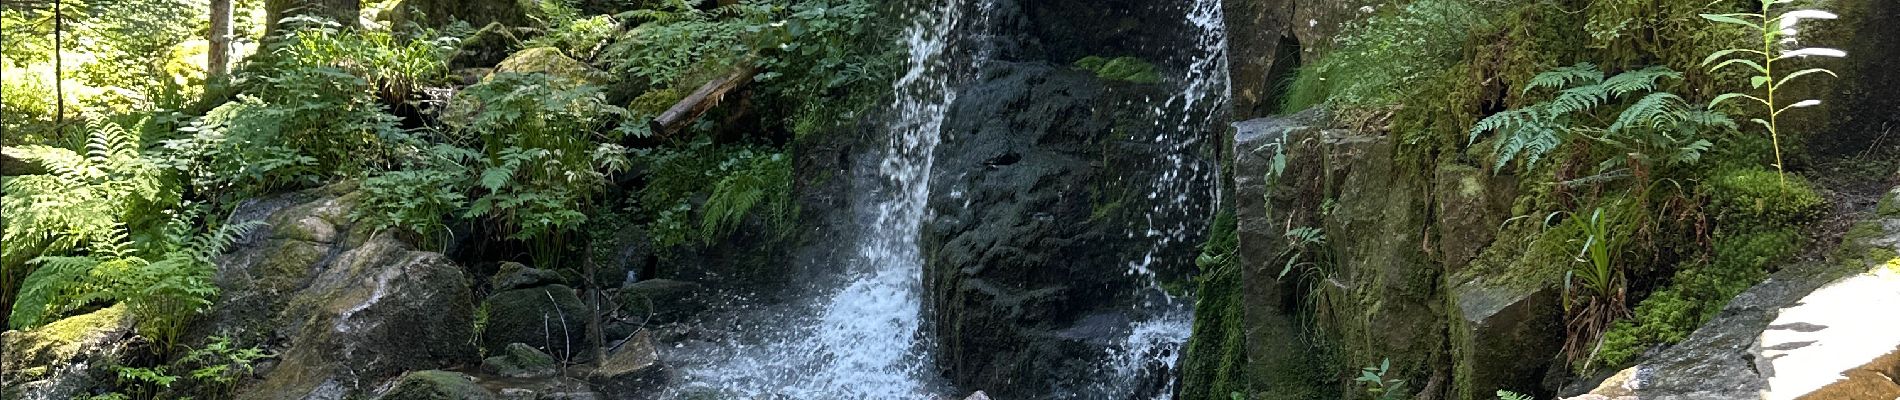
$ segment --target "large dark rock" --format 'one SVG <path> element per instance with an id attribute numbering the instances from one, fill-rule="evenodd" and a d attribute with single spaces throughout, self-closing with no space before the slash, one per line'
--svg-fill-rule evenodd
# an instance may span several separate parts
<path id="1" fill-rule="evenodd" d="M 494 294 L 486 300 L 488 322 L 481 334 L 484 348 L 493 353 L 502 351 L 512 343 L 525 343 L 565 361 L 586 356 L 584 347 L 591 342 L 587 335 L 587 318 L 586 309 L 574 289 L 563 285 L 549 285 L 539 287 L 511 290 Z"/>
<path id="2" fill-rule="evenodd" d="M 129 354 L 134 325 L 123 304 L 81 315 L 65 318 L 31 330 L 0 332 L 0 377 L 0 398 L 27 400 L 60 400 L 84 397 L 95 389 L 111 388 L 116 381 L 117 371 L 113 367 Z"/>
<path id="3" fill-rule="evenodd" d="M 1152 86 L 1108 84 L 1085 72 L 1039 63 L 993 62 L 980 81 L 965 89 L 948 113 L 931 180 L 930 218 L 922 229 L 926 287 L 934 314 L 939 359 L 954 383 L 964 387 L 980 387 L 1002 398 L 1029 398 L 1050 395 L 1051 389 L 1080 384 L 1071 378 L 1093 374 L 1091 362 L 1105 353 L 1104 342 L 1126 327 L 1145 278 L 1129 274 L 1129 262 L 1139 260 L 1155 241 L 1129 229 L 1138 225 L 1145 228 L 1153 206 L 1146 194 L 1155 187 L 1146 179 L 1167 148 L 1151 143 L 1160 130 L 1151 111 L 1138 99 L 1159 97 Z M 1152 226 L 1182 227 L 1193 236 L 1155 248 L 1152 268 L 1167 280 L 1184 274 L 1206 219 L 1205 214 L 1156 212 Z M 1188 208 L 1206 205 L 1206 182 L 1185 175 Z"/>
<path id="4" fill-rule="evenodd" d="M 1791 111 L 1781 116 L 1784 135 L 1791 133 L 1804 138 L 1813 152 L 1822 157 L 1855 154 L 1870 150 L 1876 146 L 1892 147 L 1891 141 L 1880 139 L 1900 129 L 1900 97 L 1892 94 L 1900 92 L 1900 68 L 1892 68 L 1900 59 L 1900 3 L 1889 0 L 1826 0 L 1802 4 L 1804 8 L 1817 8 L 1839 14 L 1839 20 L 1804 20 L 1800 25 L 1799 46 L 1836 48 L 1848 52 L 1846 59 L 1818 57 L 1791 60 L 1776 64 L 1775 68 L 1793 71 L 1804 68 L 1825 68 L 1839 74 L 1839 78 L 1822 75 L 1806 77 L 1776 93 L 1783 105 L 1804 99 L 1824 100 L 1821 106 Z"/>
<path id="5" fill-rule="evenodd" d="M 242 398 L 298 399 L 360 396 L 405 371 L 451 367 L 473 362 L 477 354 L 472 344 L 474 313 L 470 283 L 462 268 L 438 253 L 417 251 L 387 234 L 372 234 L 364 225 L 350 223 L 350 212 L 360 198 L 347 183 L 255 200 L 239 206 L 231 221 L 263 221 L 267 224 L 240 239 L 236 250 L 220 259 L 217 282 L 224 296 L 192 337 L 228 336 L 238 343 L 252 343 L 281 355 L 276 363 L 258 369 L 262 381 L 239 392 Z"/>

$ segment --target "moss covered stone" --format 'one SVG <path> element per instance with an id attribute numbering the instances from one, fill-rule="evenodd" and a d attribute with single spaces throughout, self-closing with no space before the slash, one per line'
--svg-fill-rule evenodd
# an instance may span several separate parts
<path id="1" fill-rule="evenodd" d="M 465 374 L 455 372 L 435 370 L 426 370 L 406 373 L 397 382 L 391 390 L 376 398 L 380 400 L 490 400 L 496 398 L 493 393 L 475 383 L 473 378 Z"/>
<path id="2" fill-rule="evenodd" d="M 0 333 L 0 378 L 6 385 L 0 388 L 0 398 L 31 400 L 60 400 L 77 397 L 96 387 L 111 385 L 116 374 L 108 366 L 119 363 L 121 357 L 126 355 L 126 346 L 132 334 L 133 322 L 121 304 L 86 314 L 65 318 L 34 329 L 22 331 L 17 330 Z"/>
<path id="3" fill-rule="evenodd" d="M 551 356 L 523 343 L 511 343 L 500 354 L 484 359 L 482 363 L 483 372 L 506 377 L 521 378 L 536 378 L 553 376 L 556 372 L 557 363 Z"/>
<path id="4" fill-rule="evenodd" d="M 609 76 L 587 64 L 569 57 L 555 47 L 539 47 L 519 51 L 500 62 L 496 67 L 494 74 L 511 73 L 542 73 L 570 80 L 577 83 L 601 85 L 611 80 Z M 485 81 L 494 78 L 492 73 Z"/>
<path id="5" fill-rule="evenodd" d="M 1105 58 L 1097 56 L 1089 56 L 1076 61 L 1075 66 L 1093 72 L 1100 78 L 1142 84 L 1152 84 L 1161 82 L 1158 70 L 1153 64 L 1135 57 L 1127 57 Z"/>

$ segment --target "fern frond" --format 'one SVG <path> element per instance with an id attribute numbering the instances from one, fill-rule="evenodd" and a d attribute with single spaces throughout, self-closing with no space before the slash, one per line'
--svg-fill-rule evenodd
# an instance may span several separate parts
<path id="1" fill-rule="evenodd" d="M 1679 80 L 1683 77 L 1681 73 L 1663 66 L 1652 66 L 1640 70 L 1621 73 L 1605 80 L 1602 84 L 1610 96 L 1621 98 L 1632 93 L 1658 90 L 1658 82 L 1663 79 L 1674 79 Z"/>
<path id="2" fill-rule="evenodd" d="M 1524 88 L 1522 92 L 1527 93 L 1539 88 L 1564 88 L 1569 87 L 1576 82 L 1583 82 L 1591 84 L 1601 83 L 1605 76 L 1595 65 L 1588 63 L 1580 63 L 1573 66 L 1559 68 L 1536 75 Z"/>
<path id="3" fill-rule="evenodd" d="M 1655 129 L 1667 126 L 1673 126 L 1682 122 L 1684 115 L 1681 98 L 1673 94 L 1665 92 L 1656 92 L 1647 95 L 1632 104 L 1621 113 L 1618 118 L 1607 130 L 1612 134 L 1620 133 L 1628 129 L 1635 128 Z"/>
<path id="4" fill-rule="evenodd" d="M 48 257 L 36 258 L 30 262 L 39 266 L 24 280 L 8 319 L 8 326 L 14 329 L 24 329 L 38 326 L 46 322 L 50 310 L 55 308 L 62 302 L 57 298 L 60 293 L 66 291 L 75 285 L 101 263 L 99 259 L 91 257 Z"/>

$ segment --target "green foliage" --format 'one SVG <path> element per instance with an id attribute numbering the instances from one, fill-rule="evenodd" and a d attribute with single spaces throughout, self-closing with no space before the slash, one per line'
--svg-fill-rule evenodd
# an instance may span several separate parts
<path id="1" fill-rule="evenodd" d="M 233 398 L 236 386 L 241 379 L 256 374 L 255 363 L 260 360 L 276 357 L 256 347 L 242 348 L 236 346 L 229 337 L 215 336 L 203 347 L 194 349 L 178 360 L 176 364 L 191 368 L 188 376 L 199 385 L 200 392 L 205 398 L 214 399 Z"/>
<path id="2" fill-rule="evenodd" d="M 1609 222 L 1604 219 L 1603 208 L 1597 208 L 1588 219 L 1574 218 L 1569 221 L 1578 225 L 1584 233 L 1586 239 L 1579 253 L 1578 260 L 1566 274 L 1565 289 L 1567 293 L 1565 307 L 1567 311 L 1573 309 L 1581 305 L 1575 303 L 1577 298 L 1620 296 L 1625 286 L 1624 270 L 1617 266 L 1613 257 L 1621 248 L 1622 238 L 1612 234 Z"/>
<path id="3" fill-rule="evenodd" d="M 1118 57 L 1110 59 L 1097 56 L 1089 56 L 1075 62 L 1076 67 L 1093 72 L 1102 79 L 1123 81 L 1141 84 L 1151 84 L 1160 82 L 1160 74 L 1154 65 L 1134 57 Z"/>
<path id="4" fill-rule="evenodd" d="M 580 11 L 565 1 L 538 1 L 542 11 L 537 17 L 547 29 L 545 33 L 524 43 L 524 48 L 552 47 L 559 49 L 565 54 L 578 60 L 590 60 L 607 43 L 621 32 L 621 22 L 612 15 L 599 15 L 583 18 Z"/>
<path id="5" fill-rule="evenodd" d="M 1353 380 L 1361 385 L 1369 396 L 1376 400 L 1397 400 L 1406 398 L 1411 394 L 1405 389 L 1406 381 L 1397 379 L 1386 379 L 1386 375 L 1390 372 L 1390 359 L 1383 359 L 1380 364 L 1362 368 L 1358 376 Z"/>
<path id="6" fill-rule="evenodd" d="M 869 0 L 802 0 L 774 10 L 782 23 L 758 22 L 746 29 L 777 34 L 754 42 L 755 48 L 761 49 L 759 64 L 764 72 L 756 79 L 767 87 L 768 95 L 790 105 L 788 112 L 795 134 L 802 136 L 857 119 L 864 109 L 877 105 L 898 73 L 903 55 L 885 29 L 892 20 L 879 18 L 877 2 Z"/>
<path id="7" fill-rule="evenodd" d="M 1651 347 L 1679 342 L 1720 312 L 1727 302 L 1748 288 L 1766 278 L 1772 266 L 1786 262 L 1802 252 L 1808 240 L 1800 227 L 1819 218 L 1826 205 L 1818 194 L 1801 178 L 1795 177 L 1784 184 L 1777 173 L 1758 168 L 1716 172 L 1708 183 L 1710 213 L 1716 224 L 1713 252 L 1708 260 L 1690 260 L 1677 265 L 1667 283 L 1637 305 L 1631 319 L 1618 322 L 1606 333 L 1598 359 L 1608 366 L 1626 365 Z"/>
<path id="8" fill-rule="evenodd" d="M 462 163 L 479 158 L 471 150 L 439 143 L 421 153 L 423 158 L 410 168 L 386 172 L 363 180 L 360 187 L 364 194 L 364 201 L 355 211 L 355 217 L 370 223 L 377 231 L 399 228 L 417 235 L 420 243 L 441 243 L 445 249 L 450 231 L 444 219 L 467 208 L 473 172 Z"/>
<path id="9" fill-rule="evenodd" d="M 1483 119 L 1470 129 L 1469 140 L 1475 143 L 1484 133 L 1497 132 L 1501 135 L 1494 145 L 1494 169 L 1501 170 L 1515 160 L 1522 159 L 1526 168 L 1534 167 L 1544 156 L 1575 136 L 1629 150 L 1602 163 L 1597 170 L 1604 174 L 1618 167 L 1628 166 L 1647 171 L 1655 168 L 1694 163 L 1713 146 L 1704 133 L 1734 128 L 1734 124 L 1721 114 L 1687 106 L 1680 96 L 1657 90 L 1665 79 L 1681 80 L 1681 74 L 1663 67 L 1653 67 L 1621 73 L 1608 78 L 1594 65 L 1584 63 L 1538 74 L 1522 90 L 1526 94 L 1543 89 L 1555 90 L 1548 100 L 1525 107 L 1502 112 Z M 1599 107 L 1627 104 L 1611 123 L 1595 114 Z"/>
<path id="10" fill-rule="evenodd" d="M 731 233 L 745 218 L 756 210 L 770 225 L 781 227 L 787 225 L 790 217 L 791 169 L 790 158 L 778 153 L 762 154 L 744 150 L 739 154 L 722 162 L 718 172 L 725 175 L 714 186 L 703 207 L 701 233 L 702 239 L 709 242 L 718 237 Z"/>
<path id="11" fill-rule="evenodd" d="M 1766 129 L 1774 145 L 1777 174 L 1784 175 L 1778 116 L 1792 109 L 1820 105 L 1820 100 L 1801 100 L 1788 105 L 1777 101 L 1776 94 L 1781 87 L 1801 77 L 1816 74 L 1838 75 L 1828 69 L 1812 68 L 1786 73 L 1778 77 L 1775 68 L 1777 62 L 1811 56 L 1844 57 L 1845 53 L 1837 49 L 1811 48 L 1783 51 L 1784 36 L 1796 33 L 1796 25 L 1803 19 L 1836 19 L 1834 14 L 1818 10 L 1803 10 L 1775 12 L 1777 6 L 1795 2 L 1795 0 L 1760 0 L 1759 13 L 1699 14 L 1702 18 L 1721 24 L 1738 25 L 1759 33 L 1761 47 L 1738 47 L 1713 52 L 1701 63 L 1706 66 L 1712 64 L 1711 71 L 1718 71 L 1730 66 L 1745 67 L 1750 75 L 1750 90 L 1760 90 L 1761 97 L 1740 92 L 1721 94 L 1709 102 L 1710 109 L 1729 99 L 1748 99 L 1761 106 L 1758 112 L 1767 118 L 1756 118 L 1750 120 Z"/>
<path id="12" fill-rule="evenodd" d="M 85 256 L 42 256 L 33 261 L 42 267 L 27 278 L 12 319 L 15 326 L 30 326 L 45 320 L 40 317 L 74 309 L 92 301 L 123 301 L 137 321 L 140 333 L 154 340 L 163 351 L 168 351 L 175 345 L 188 320 L 209 307 L 218 291 L 211 279 L 215 272 L 215 257 L 234 243 L 238 236 L 255 227 L 256 223 L 228 225 L 216 231 L 192 236 L 189 229 L 196 216 L 186 212 L 159 238 L 142 243 L 149 248 L 139 249 L 122 233 L 114 242 L 95 247 L 93 253 Z"/>
<path id="13" fill-rule="evenodd" d="M 9 326 L 19 328 L 35 326 L 48 321 L 45 306 L 59 286 L 40 286 L 64 281 L 76 272 L 71 268 L 41 271 L 30 260 L 40 256 L 84 250 L 98 251 L 125 242 L 127 229 L 145 232 L 166 223 L 161 211 L 178 203 L 178 193 L 159 167 L 139 153 L 139 135 L 116 124 L 94 122 L 87 152 L 84 156 L 69 150 L 38 146 L 21 147 L 22 154 L 47 166 L 49 174 L 9 177 L 0 184 L 6 196 L 0 196 L 0 214 L 5 214 L 4 245 L 0 250 L 0 296 L 20 295 L 9 314 Z M 32 275 L 49 280 L 35 285 Z"/>
<path id="14" fill-rule="evenodd" d="M 394 164 L 402 148 L 411 146 L 412 137 L 398 127 L 399 119 L 386 111 L 389 104 L 403 104 L 419 87 L 446 79 L 446 65 L 441 58 L 449 46 L 441 40 L 397 39 L 387 32 L 342 30 L 333 22 L 300 16 L 286 22 L 298 27 L 293 34 L 279 36 L 270 46 L 271 53 L 256 67 L 253 89 L 236 100 L 216 107 L 181 131 L 186 136 L 163 144 L 169 151 L 166 164 L 179 171 L 201 192 L 242 196 L 313 186 L 327 178 L 364 176 Z"/>
<path id="15" fill-rule="evenodd" d="M 447 55 L 454 50 L 455 42 L 453 38 L 429 38 L 434 32 L 422 32 L 405 39 L 386 31 L 344 29 L 336 22 L 309 16 L 298 16 L 284 20 L 291 34 L 278 36 L 269 45 L 270 56 L 264 62 L 266 68 L 278 74 L 306 74 L 318 71 L 336 70 L 360 80 L 388 104 L 398 104 L 408 99 L 418 87 L 444 82 L 448 78 Z M 286 89 L 277 85 L 266 85 L 265 92 Z M 272 84 L 285 78 L 264 78 Z"/>
<path id="16" fill-rule="evenodd" d="M 786 155 L 751 146 L 718 146 L 707 140 L 700 140 L 675 149 L 661 149 L 648 154 L 643 160 L 650 172 L 648 184 L 640 191 L 639 203 L 642 211 L 652 222 L 650 233 L 658 249 L 667 250 L 695 241 L 710 242 L 729 234 L 751 214 L 769 227 L 782 228 L 788 226 L 792 216 L 790 159 Z"/>
<path id="17" fill-rule="evenodd" d="M 608 175 L 627 168 L 626 150 L 616 143 L 625 135 L 622 131 L 608 128 L 626 111 L 606 103 L 598 87 L 572 84 L 544 74 L 502 74 L 489 81 L 466 89 L 443 118 L 452 128 L 451 141 L 474 151 L 453 153 L 473 158 L 448 161 L 467 166 L 476 178 L 473 199 L 464 217 L 488 217 L 516 239 L 546 240 L 580 225 L 587 217 L 580 212 L 589 196 L 604 188 Z M 437 155 L 452 154 L 438 150 Z"/>
<path id="18" fill-rule="evenodd" d="M 704 0 L 667 0 L 663 9 L 634 11 L 628 14 L 634 19 L 648 21 L 627 32 L 605 49 L 602 55 L 610 72 L 624 80 L 643 83 L 648 86 L 665 86 L 677 84 L 694 67 L 700 65 L 732 65 L 748 48 L 742 40 L 750 24 L 744 21 L 718 19 L 720 16 L 742 14 L 750 6 L 742 4 L 722 7 L 714 11 L 702 11 L 696 6 Z"/>
<path id="19" fill-rule="evenodd" d="M 1529 395 L 1506 390 L 1500 390 L 1496 392 L 1499 400 L 1534 400 L 1534 397 Z"/>
<path id="20" fill-rule="evenodd" d="M 1447 66 L 1457 64 L 1464 45 L 1472 32 L 1484 29 L 1486 21 L 1471 2 L 1455 0 L 1420 0 L 1378 15 L 1340 30 L 1353 33 L 1341 37 L 1334 43 L 1314 44 L 1313 48 L 1330 49 L 1325 57 L 1304 68 L 1311 68 L 1315 78 L 1302 78 L 1325 82 L 1326 102 L 1346 107 L 1383 107 L 1399 104 L 1423 87 L 1425 82 L 1438 78 Z"/>

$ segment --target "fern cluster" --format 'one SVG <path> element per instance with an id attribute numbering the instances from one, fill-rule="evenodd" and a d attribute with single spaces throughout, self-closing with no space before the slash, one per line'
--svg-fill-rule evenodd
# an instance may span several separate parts
<path id="1" fill-rule="evenodd" d="M 178 202 L 178 193 L 155 163 L 143 157 L 139 150 L 139 134 L 116 124 L 94 122 L 87 153 L 83 156 L 69 150 L 39 146 L 24 147 L 24 154 L 48 167 L 49 174 L 8 177 L 1 186 L 6 194 L 0 198 L 0 214 L 5 214 L 4 247 L 0 247 L 0 296 L 9 297 L 21 289 L 22 280 L 37 269 L 27 261 L 42 254 L 60 254 L 112 245 L 124 241 L 126 228 L 141 229 L 159 226 L 164 222 L 160 211 Z M 18 306 L 22 300 L 16 300 L 9 316 L 9 325 L 16 327 L 34 326 L 44 322 L 44 308 Z"/>
<path id="2" fill-rule="evenodd" d="M 1545 156 L 1573 138 L 1583 138 L 1632 151 L 1605 162 L 1599 169 L 1602 173 L 1633 160 L 1646 167 L 1661 161 L 1665 165 L 1697 162 L 1712 146 L 1705 133 L 1735 128 L 1733 122 L 1720 113 L 1689 106 L 1680 96 L 1659 90 L 1664 81 L 1682 79 L 1681 73 L 1662 67 L 1649 67 L 1608 77 L 1592 64 L 1584 63 L 1539 74 L 1524 87 L 1523 94 L 1547 90 L 1556 91 L 1545 101 L 1495 114 L 1481 120 L 1470 129 L 1468 140 L 1475 144 L 1484 133 L 1500 133 L 1494 144 L 1494 170 L 1501 170 L 1513 161 L 1521 161 L 1525 168 L 1535 167 Z M 1610 118 L 1602 117 L 1600 107 L 1623 106 L 1622 110 Z"/>

